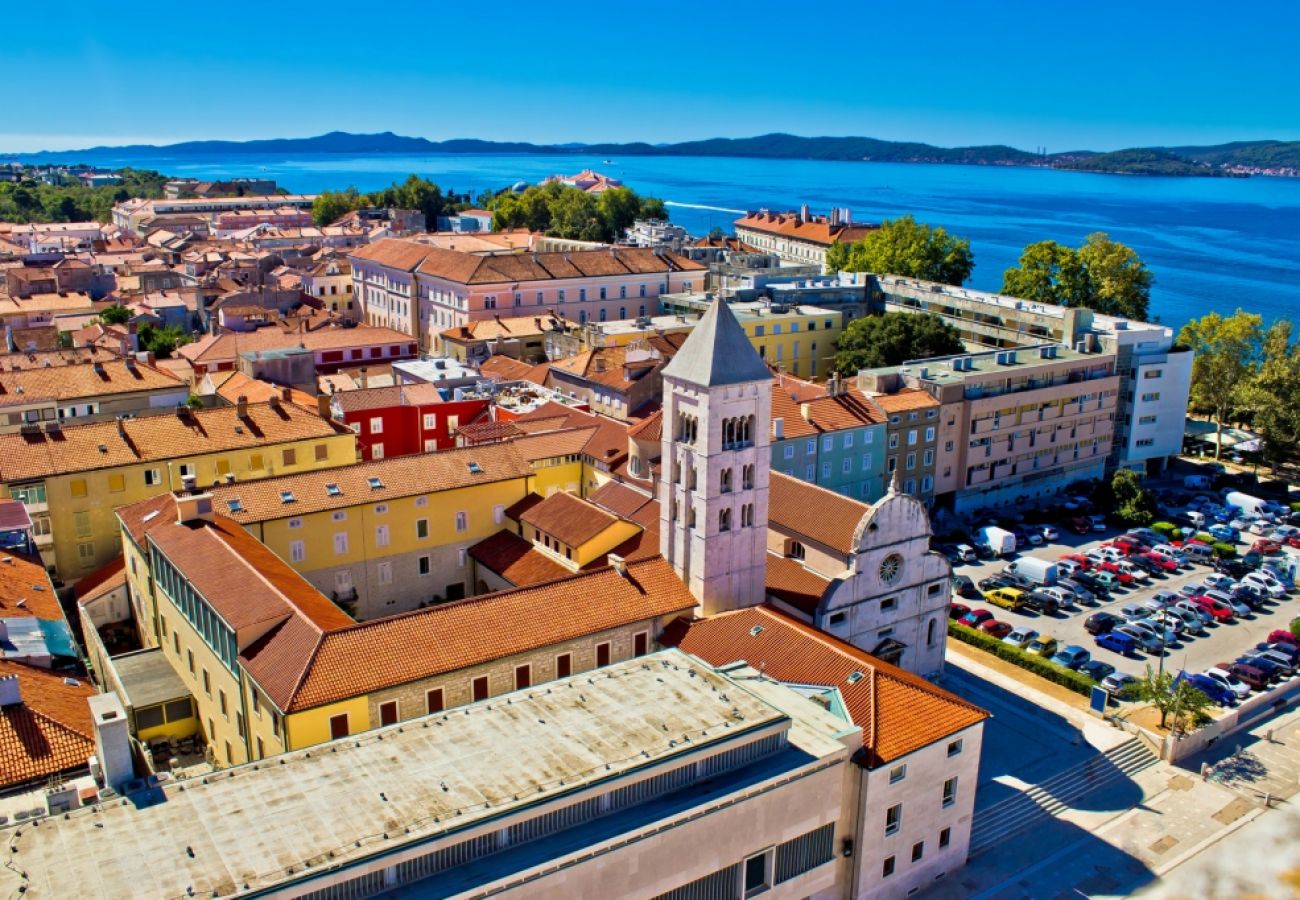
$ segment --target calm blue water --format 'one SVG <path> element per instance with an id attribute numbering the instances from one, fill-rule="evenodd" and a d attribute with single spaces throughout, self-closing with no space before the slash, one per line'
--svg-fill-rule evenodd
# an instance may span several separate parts
<path id="1" fill-rule="evenodd" d="M 697 234 L 728 225 L 746 208 L 792 209 L 805 202 L 821 213 L 833 206 L 849 207 L 857 220 L 877 220 L 907 213 L 970 238 L 977 263 L 970 286 L 995 291 L 1025 244 L 1048 238 L 1076 245 L 1089 232 L 1100 230 L 1135 248 L 1156 275 L 1152 307 L 1155 317 L 1174 327 L 1212 310 L 1231 311 L 1239 306 L 1263 315 L 1266 321 L 1300 311 L 1300 179 L 1170 179 L 1112 176 L 1021 168 L 745 159 L 627 157 L 608 162 L 593 156 L 376 156 L 357 158 L 324 155 L 290 160 L 243 157 L 208 160 L 150 160 L 140 164 L 172 174 L 202 177 L 266 174 L 296 193 L 353 185 L 362 191 L 374 190 L 414 172 L 460 191 L 478 191 L 590 167 L 621 178 L 638 192 L 667 199 L 673 219 Z"/>

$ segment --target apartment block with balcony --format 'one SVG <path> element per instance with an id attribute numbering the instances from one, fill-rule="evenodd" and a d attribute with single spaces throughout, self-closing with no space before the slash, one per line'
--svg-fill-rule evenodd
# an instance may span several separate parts
<path id="1" fill-rule="evenodd" d="M 1052 343 L 1015 350 L 995 351 L 914 362 L 896 368 L 859 372 L 859 384 L 866 390 L 889 394 L 908 388 L 923 390 L 938 402 L 936 454 L 937 480 L 952 490 L 935 498 L 959 512 L 1053 495 L 1078 480 L 1104 477 L 1111 452 L 1119 403 L 1120 382 L 1114 353 L 1073 350 Z"/>

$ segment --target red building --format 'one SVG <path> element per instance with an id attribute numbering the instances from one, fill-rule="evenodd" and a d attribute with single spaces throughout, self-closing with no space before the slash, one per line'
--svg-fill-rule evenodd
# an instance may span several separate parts
<path id="1" fill-rule="evenodd" d="M 448 449 L 456 446 L 456 433 L 460 427 L 485 418 L 490 403 L 489 398 L 443 399 L 454 396 L 450 390 L 442 390 L 431 384 L 410 384 L 398 386 L 360 389 L 336 393 L 331 399 L 332 417 L 348 425 L 358 436 L 358 445 L 363 460 L 373 460 Z"/>

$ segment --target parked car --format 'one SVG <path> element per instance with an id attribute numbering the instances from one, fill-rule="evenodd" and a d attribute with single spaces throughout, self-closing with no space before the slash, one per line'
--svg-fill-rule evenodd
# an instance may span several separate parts
<path id="1" fill-rule="evenodd" d="M 1206 589 L 1229 590 L 1234 584 L 1233 579 L 1226 575 L 1218 572 L 1205 575 L 1202 579 L 1202 583 Z"/>
<path id="2" fill-rule="evenodd" d="M 1130 674 L 1119 672 L 1113 672 L 1102 678 L 1100 685 L 1112 697 L 1121 699 L 1132 690 L 1138 679 Z"/>
<path id="3" fill-rule="evenodd" d="M 985 599 L 990 603 L 1003 609 L 1017 610 L 1025 606 L 1025 592 L 1016 588 L 1003 587 L 985 592 Z"/>
<path id="4" fill-rule="evenodd" d="M 1121 625 L 1110 631 L 1096 635 L 1095 639 L 1097 646 L 1117 653 L 1124 656 L 1134 655 L 1140 645 L 1136 637 L 1130 634 L 1123 633 L 1120 629 Z"/>
<path id="5" fill-rule="evenodd" d="M 1038 632 L 1034 629 L 1030 628 L 1017 628 L 1002 639 L 1002 642 L 1017 647 L 1023 648 L 1038 636 Z"/>
<path id="6" fill-rule="evenodd" d="M 985 622 L 994 619 L 993 615 L 990 611 L 981 609 L 972 610 L 958 620 L 962 624 L 972 628 L 977 628 Z"/>
<path id="7" fill-rule="evenodd" d="M 1251 681 L 1245 674 L 1235 669 L 1236 666 L 1246 666 L 1258 670 L 1264 677 L 1264 684 L 1258 690 L 1263 690 L 1288 676 L 1286 668 L 1278 662 L 1260 653 L 1250 652 L 1237 658 L 1233 663 L 1234 668 L 1230 670 L 1249 685 L 1254 686 Z"/>
<path id="8" fill-rule="evenodd" d="M 1177 593 L 1181 596 L 1188 599 L 1202 595 L 1208 588 L 1203 584 L 1194 582 L 1185 584 L 1178 588 Z"/>
<path id="9" fill-rule="evenodd" d="M 1214 562 L 1215 571 L 1226 575 L 1233 578 L 1240 578 L 1251 572 L 1251 567 L 1243 561 L 1236 559 L 1221 559 Z"/>
<path id="10" fill-rule="evenodd" d="M 1217 540 L 1227 543 L 1236 543 L 1239 539 L 1239 531 L 1226 524 L 1219 523 L 1211 526 L 1205 530 Z"/>
<path id="11" fill-rule="evenodd" d="M 1234 692 L 1217 681 L 1203 674 L 1180 672 L 1174 682 L 1184 681 L 1202 692 L 1214 702 L 1224 706 L 1229 706 L 1235 704 L 1237 698 Z"/>
<path id="12" fill-rule="evenodd" d="M 1105 634 L 1124 622 L 1121 618 L 1109 612 L 1098 612 L 1088 617 L 1084 623 L 1084 628 L 1089 634 L 1096 635 Z"/>
<path id="13" fill-rule="evenodd" d="M 1171 619 L 1177 618 L 1182 624 L 1184 634 L 1199 635 L 1205 633 L 1205 623 L 1198 614 L 1178 606 L 1172 606 L 1165 609 L 1165 615 Z"/>
<path id="14" fill-rule="evenodd" d="M 1150 634 L 1155 637 L 1159 646 L 1167 647 L 1177 643 L 1178 637 L 1176 630 L 1170 625 L 1163 625 L 1159 622 L 1149 618 L 1147 619 L 1139 619 L 1128 623 L 1127 627 L 1137 629 Z"/>
<path id="15" fill-rule="evenodd" d="M 964 598 L 973 599 L 978 599 L 981 595 L 975 585 L 969 577 L 964 575 L 954 575 L 952 578 L 952 592 Z"/>
<path id="16" fill-rule="evenodd" d="M 969 606 L 959 603 L 953 602 L 950 606 L 948 615 L 950 619 L 960 620 L 971 611 Z"/>
<path id="17" fill-rule="evenodd" d="M 1103 661 L 1090 659 L 1078 667 L 1078 671 L 1090 678 L 1094 681 L 1100 683 L 1115 672 L 1115 667 L 1112 665 Z"/>
<path id="18" fill-rule="evenodd" d="M 1100 586 L 1104 587 L 1108 593 L 1124 585 L 1124 583 L 1119 576 L 1112 572 L 1108 571 L 1095 571 L 1092 576 Z M 1131 576 L 1128 581 L 1131 583 Z"/>
<path id="19" fill-rule="evenodd" d="M 1043 540 L 1048 542 L 1058 540 L 1060 535 L 1057 529 L 1051 525 L 1045 524 L 1036 527 Z"/>
<path id="20" fill-rule="evenodd" d="M 1293 646 L 1300 647 L 1300 638 L 1293 634 L 1290 630 L 1284 629 L 1274 629 L 1268 636 L 1267 640 L 1271 643 L 1285 643 Z"/>
<path id="21" fill-rule="evenodd" d="M 954 550 L 959 560 L 963 563 L 972 564 L 978 562 L 978 556 L 974 547 L 969 544 L 962 543 L 955 546 Z"/>
<path id="22" fill-rule="evenodd" d="M 1211 612 L 1198 606 L 1189 599 L 1184 599 L 1177 602 L 1172 608 L 1176 610 L 1184 611 L 1199 618 L 1203 625 L 1208 625 L 1217 621 Z"/>
<path id="23" fill-rule="evenodd" d="M 1279 665 L 1286 676 L 1294 675 L 1300 667 L 1300 653 L 1287 651 L 1292 645 L 1260 643 L 1250 652 L 1256 655 L 1269 660 Z"/>
<path id="24" fill-rule="evenodd" d="M 991 636 L 1000 640 L 1006 637 L 1013 630 L 1013 626 L 1008 623 L 991 619 L 984 622 L 979 626 L 979 630 Z"/>
<path id="25" fill-rule="evenodd" d="M 1104 600 L 1108 598 L 1110 594 L 1109 586 L 1100 581 L 1094 573 L 1084 573 L 1080 572 L 1071 577 L 1070 581 L 1081 585 L 1088 590 L 1093 593 L 1098 600 Z"/>
<path id="26" fill-rule="evenodd" d="M 1273 555 L 1281 552 L 1281 548 L 1278 542 L 1267 538 L 1260 538 L 1253 543 L 1251 549 L 1264 555 Z"/>
<path id="27" fill-rule="evenodd" d="M 1177 572 L 1179 568 L 1177 561 L 1172 558 L 1152 552 L 1145 552 L 1132 559 L 1135 563 L 1145 567 L 1154 574 L 1168 574 Z"/>
<path id="28" fill-rule="evenodd" d="M 1250 687 L 1226 669 L 1220 666 L 1216 666 L 1206 670 L 1203 674 L 1224 688 L 1232 692 L 1235 698 L 1239 700 L 1249 695 Z"/>
<path id="29" fill-rule="evenodd" d="M 1081 516 L 1077 516 L 1069 519 L 1066 523 L 1066 527 L 1073 533 L 1079 535 L 1088 535 L 1092 530 L 1092 523 L 1088 518 Z"/>
<path id="30" fill-rule="evenodd" d="M 1129 622 L 1146 618 L 1150 616 L 1151 611 L 1142 604 L 1135 603 L 1126 604 L 1119 609 L 1119 615 Z"/>
<path id="31" fill-rule="evenodd" d="M 1108 560 L 1101 563 L 1100 567 L 1101 571 L 1097 576 L 1100 578 L 1108 574 L 1112 576 L 1113 580 L 1122 585 L 1129 585 L 1133 583 L 1135 578 L 1132 572 L 1120 567 L 1128 564 Z"/>
<path id="32" fill-rule="evenodd" d="M 1152 632 L 1137 628 L 1131 623 L 1116 627 L 1111 633 L 1111 636 L 1120 635 L 1125 635 L 1132 639 L 1143 651 L 1153 655 L 1161 653 L 1161 643 L 1158 637 Z M 1098 643 L 1100 644 L 1100 637 Z"/>
<path id="33" fill-rule="evenodd" d="M 1278 599 L 1286 596 L 1286 588 L 1278 579 L 1264 572 L 1255 571 L 1242 576 L 1241 583 L 1265 593 L 1270 597 Z"/>
<path id="34" fill-rule="evenodd" d="M 1060 610 L 1060 603 L 1056 597 L 1042 590 L 1034 590 L 1024 596 L 1024 605 L 1028 608 L 1046 615 L 1054 615 Z"/>
<path id="35" fill-rule="evenodd" d="M 1097 602 L 1097 598 L 1093 591 L 1084 586 L 1077 578 L 1063 578 L 1058 581 L 1058 586 L 1069 590 L 1073 593 L 1077 603 L 1088 605 L 1092 605 Z"/>
<path id="36" fill-rule="evenodd" d="M 1148 606 L 1152 606 L 1160 608 L 1168 608 L 1174 605 L 1180 598 L 1176 593 L 1166 590 L 1162 590 L 1154 593 L 1148 601 Z"/>
<path id="37" fill-rule="evenodd" d="M 1232 609 L 1225 604 L 1202 595 L 1191 599 L 1192 603 L 1210 613 L 1216 622 L 1230 623 L 1234 621 L 1234 615 Z"/>
<path id="38" fill-rule="evenodd" d="M 1028 652 L 1036 654 L 1045 658 L 1049 658 L 1054 655 L 1057 649 L 1057 643 L 1055 639 L 1048 635 L 1044 634 L 1040 634 L 1028 643 L 1025 649 Z"/>
<path id="39" fill-rule="evenodd" d="M 1091 654 L 1083 648 L 1077 645 L 1069 645 L 1053 654 L 1051 661 L 1068 669 L 1076 670 L 1091 659 Z"/>

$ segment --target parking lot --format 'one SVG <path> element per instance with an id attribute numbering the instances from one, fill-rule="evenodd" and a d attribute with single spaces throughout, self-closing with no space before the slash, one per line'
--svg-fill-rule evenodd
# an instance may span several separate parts
<path id="1" fill-rule="evenodd" d="M 1097 646 L 1094 638 L 1084 628 L 1085 618 L 1099 611 L 1108 611 L 1118 615 L 1120 608 L 1132 604 L 1142 604 L 1158 591 L 1176 591 L 1185 584 L 1196 582 L 1214 571 L 1210 566 L 1193 564 L 1175 573 L 1152 576 L 1147 584 L 1115 589 L 1109 599 L 1087 606 L 1079 605 L 1052 615 L 1039 614 L 1027 609 L 1017 612 L 998 608 L 980 600 L 954 596 L 952 601 L 977 609 L 987 609 L 997 619 L 1018 628 L 1027 627 L 1055 638 L 1059 647 L 1074 644 L 1088 650 L 1094 659 L 1114 665 L 1117 671 L 1140 676 L 1148 663 L 1154 667 L 1159 665 L 1158 654 L 1137 653 L 1126 657 Z M 1167 646 L 1164 662 L 1166 670 L 1200 672 L 1221 662 L 1230 662 L 1267 637 L 1272 630 L 1286 627 L 1292 618 L 1300 615 L 1300 593 L 1293 593 L 1283 599 L 1266 601 L 1258 612 L 1227 624 L 1209 623 L 1200 636 L 1181 636 L 1178 641 Z M 1058 540 L 1041 546 L 1025 548 L 1012 557 L 971 564 L 954 564 L 954 575 L 966 575 L 974 582 L 1001 571 L 1013 559 L 1028 556 L 1053 561 L 1066 554 L 1084 552 L 1112 539 L 1121 532 L 1113 530 L 1081 536 L 1063 533 Z"/>

